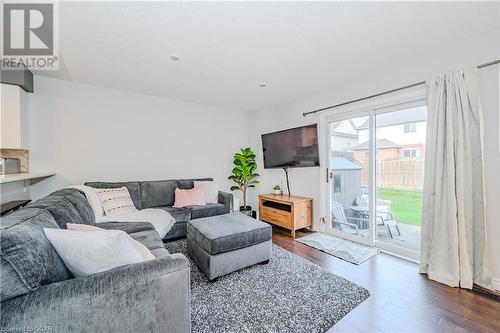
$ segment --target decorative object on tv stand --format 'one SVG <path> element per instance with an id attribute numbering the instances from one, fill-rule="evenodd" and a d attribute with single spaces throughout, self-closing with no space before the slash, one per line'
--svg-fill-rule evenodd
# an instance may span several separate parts
<path id="1" fill-rule="evenodd" d="M 257 165 L 255 159 L 255 155 L 251 148 L 242 148 L 239 152 L 234 154 L 234 158 L 233 162 L 235 166 L 232 170 L 232 174 L 227 179 L 234 181 L 237 185 L 231 187 L 231 191 L 237 190 L 241 190 L 243 194 L 243 206 L 241 206 L 239 211 L 251 217 L 251 207 L 247 205 L 247 192 L 248 188 L 253 187 L 259 182 L 255 179 L 260 175 L 255 172 L 257 169 Z"/>
<path id="2" fill-rule="evenodd" d="M 273 193 L 276 195 L 281 195 L 281 190 L 280 185 L 275 185 L 273 188 Z"/>

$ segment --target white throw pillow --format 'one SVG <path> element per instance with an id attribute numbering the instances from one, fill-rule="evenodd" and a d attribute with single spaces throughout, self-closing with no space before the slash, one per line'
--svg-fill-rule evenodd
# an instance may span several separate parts
<path id="1" fill-rule="evenodd" d="M 140 252 L 139 252 L 125 232 L 120 230 L 109 230 L 89 232 L 64 230 L 60 229 L 44 228 L 44 233 L 54 248 L 65 264 L 75 277 L 85 276 L 112 269 L 121 266 L 146 261 Z"/>
<path id="2" fill-rule="evenodd" d="M 200 186 L 204 188 L 205 198 L 206 203 L 218 203 L 218 193 L 219 191 L 217 182 L 213 181 L 194 181 L 194 187 L 196 187 Z"/>
<path id="3" fill-rule="evenodd" d="M 96 220 L 99 220 L 103 215 L 104 217 L 104 210 L 100 199 L 97 193 L 95 188 L 89 186 L 83 185 L 77 185 L 73 186 L 70 186 L 70 188 L 74 188 L 84 193 L 94 213 Z"/>
<path id="4" fill-rule="evenodd" d="M 136 212 L 138 211 L 134 204 L 132 200 L 129 192 L 126 187 L 121 187 L 119 188 L 108 188 L 96 189 L 97 195 L 98 195 L 105 213 L 108 216 L 116 216 L 124 214 Z"/>

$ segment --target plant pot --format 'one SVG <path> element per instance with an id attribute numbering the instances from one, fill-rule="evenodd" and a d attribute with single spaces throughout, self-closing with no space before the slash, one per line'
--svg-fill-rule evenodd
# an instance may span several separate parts
<path id="1" fill-rule="evenodd" d="M 240 206 L 240 212 L 246 215 L 251 217 L 252 210 L 251 206 Z"/>
<path id="2" fill-rule="evenodd" d="M 277 195 L 281 195 L 281 190 L 273 190 L 274 194 Z"/>

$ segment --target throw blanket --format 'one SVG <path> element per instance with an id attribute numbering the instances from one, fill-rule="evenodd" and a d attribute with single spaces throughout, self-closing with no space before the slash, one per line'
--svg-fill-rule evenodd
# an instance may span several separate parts
<path id="1" fill-rule="evenodd" d="M 105 222 L 148 222 L 152 224 L 162 239 L 167 234 L 174 224 L 175 220 L 170 213 L 161 209 L 157 209 L 150 208 L 146 209 L 143 209 L 136 212 L 124 214 L 114 217 L 103 216 L 98 220 L 96 220 L 96 223 Z"/>
<path id="2" fill-rule="evenodd" d="M 96 219 L 96 223 L 105 222 L 148 222 L 152 224 L 159 235 L 162 238 L 168 233 L 176 221 L 169 212 L 161 209 L 152 209 L 154 208 L 143 209 L 133 213 L 129 213 L 113 217 L 106 216 L 102 207 L 102 205 L 94 188 L 84 185 L 70 186 L 84 193 L 94 213 Z"/>

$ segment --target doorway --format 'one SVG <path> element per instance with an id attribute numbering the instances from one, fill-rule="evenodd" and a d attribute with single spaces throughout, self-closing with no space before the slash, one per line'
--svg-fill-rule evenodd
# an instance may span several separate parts
<path id="1" fill-rule="evenodd" d="M 330 214 L 327 226 L 327 231 L 338 236 L 366 244 L 372 244 L 371 229 L 369 210 L 370 187 L 369 180 L 370 169 L 369 142 L 369 131 L 361 133 L 358 129 L 369 123 L 372 116 L 368 114 L 346 118 L 336 117 L 330 120 L 327 125 L 328 131 L 328 159 L 327 190 L 329 197 L 328 201 Z M 368 146 L 366 152 L 355 150 L 360 144 Z"/>
<path id="2" fill-rule="evenodd" d="M 427 118 L 427 110 L 424 98 L 407 102 L 392 103 L 388 106 L 375 106 L 338 115 L 324 116 L 322 120 L 327 165 L 325 189 L 327 216 L 325 226 L 327 232 L 339 237 L 378 247 L 383 250 L 415 261 L 419 261 L 420 245 L 420 226 L 422 211 L 422 196 L 424 171 Z"/>

